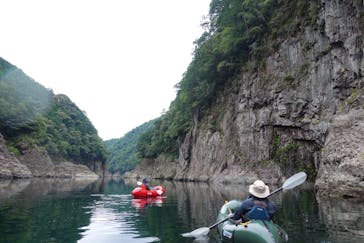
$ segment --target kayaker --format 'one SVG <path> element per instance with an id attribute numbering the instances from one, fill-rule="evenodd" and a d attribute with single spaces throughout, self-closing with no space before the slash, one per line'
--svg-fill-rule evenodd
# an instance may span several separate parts
<path id="1" fill-rule="evenodd" d="M 147 179 L 148 178 L 143 178 L 142 182 L 142 186 L 144 186 L 146 190 L 151 190 L 151 188 Z"/>
<path id="2" fill-rule="evenodd" d="M 249 192 L 250 194 L 248 198 L 242 202 L 238 209 L 233 213 L 228 216 L 234 221 L 235 225 L 236 224 L 252 219 L 257 219 L 268 220 L 272 219 L 273 216 L 277 209 L 276 205 L 267 198 L 270 193 L 269 187 L 261 180 L 257 180 L 249 186 Z"/>

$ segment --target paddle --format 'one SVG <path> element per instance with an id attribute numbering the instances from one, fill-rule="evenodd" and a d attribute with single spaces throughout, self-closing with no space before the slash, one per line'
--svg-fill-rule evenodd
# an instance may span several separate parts
<path id="1" fill-rule="evenodd" d="M 304 172 L 299 172 L 287 179 L 281 187 L 277 189 L 270 193 L 267 197 L 269 197 L 274 194 L 278 192 L 283 190 L 283 191 L 294 188 L 295 187 L 305 182 L 307 178 L 307 174 Z M 197 237 L 205 235 L 207 235 L 211 229 L 224 222 L 230 219 L 230 217 L 227 217 L 208 227 L 204 227 L 194 230 L 191 232 L 182 234 L 182 236 L 187 237 Z"/>

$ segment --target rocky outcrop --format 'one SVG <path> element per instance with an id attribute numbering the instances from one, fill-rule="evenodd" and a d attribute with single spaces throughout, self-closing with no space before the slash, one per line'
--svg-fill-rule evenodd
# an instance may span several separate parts
<path id="1" fill-rule="evenodd" d="M 317 189 L 322 191 L 331 190 L 330 195 L 364 196 L 363 189 L 363 147 L 362 130 L 364 102 L 364 82 L 362 70 L 364 70 L 362 21 L 364 14 L 364 7 L 361 1 L 346 0 L 342 1 L 321 0 L 315 26 L 301 26 L 299 31 L 293 36 L 281 41 L 277 50 L 264 60 L 258 72 L 248 64 L 239 77 L 235 77 L 235 86 L 222 91 L 208 115 L 200 119 L 195 119 L 193 127 L 180 146 L 179 164 L 175 178 L 188 180 L 250 182 L 258 177 L 270 183 L 280 182 L 297 171 L 304 170 L 310 175 L 310 180 L 314 180 L 318 172 Z"/>
<path id="2" fill-rule="evenodd" d="M 88 179 L 96 179 L 100 176 L 93 172 L 86 166 L 72 163 L 67 161 L 55 164 L 54 164 L 46 151 L 34 145 L 23 143 L 19 145 L 22 151 L 18 158 L 11 154 L 8 150 L 2 135 L 0 133 L 0 178 L 9 178 L 7 179 L 18 178 L 43 177 L 70 178 L 77 179 L 79 178 Z"/>
<path id="3" fill-rule="evenodd" d="M 44 149 L 40 149 L 39 147 L 35 145 L 31 145 L 24 143 L 20 144 L 19 143 L 20 150 L 21 148 L 21 153 L 18 157 L 20 161 L 30 169 L 34 177 L 54 177 L 54 167 L 55 167 L 51 159 L 48 154 Z"/>
<path id="4" fill-rule="evenodd" d="M 321 153 L 321 161 L 318 175 L 316 183 L 320 196 L 338 196 L 346 198 L 357 197 L 364 197 L 364 114 L 364 110 L 354 110 L 346 114 L 335 117 L 328 131 L 328 135 L 324 146 Z"/>
<path id="5" fill-rule="evenodd" d="M 27 178 L 32 177 L 32 174 L 30 170 L 26 166 L 19 162 L 19 161 L 14 155 L 9 152 L 5 144 L 5 141 L 2 135 L 0 133 L 0 178 Z"/>
<path id="6" fill-rule="evenodd" d="M 54 167 L 54 171 L 55 177 L 60 178 L 83 178 L 98 179 L 99 177 L 97 174 L 89 170 L 88 166 L 78 164 L 74 164 L 69 162 L 62 162 Z"/>
<path id="7" fill-rule="evenodd" d="M 160 156 L 159 158 L 155 160 L 151 160 L 145 159 L 140 162 L 133 171 L 126 172 L 123 176 L 125 178 L 138 178 L 136 179 L 145 178 L 150 178 L 150 177 L 158 179 L 177 179 L 176 174 L 181 170 L 179 165 L 178 162 L 172 162 L 167 158 L 163 156 Z"/>

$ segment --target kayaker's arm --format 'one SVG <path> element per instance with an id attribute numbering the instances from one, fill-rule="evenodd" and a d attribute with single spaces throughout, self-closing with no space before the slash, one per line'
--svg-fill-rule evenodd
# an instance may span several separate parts
<path id="1" fill-rule="evenodd" d="M 233 219 L 236 220 L 243 219 L 245 217 L 245 213 L 249 210 L 250 210 L 252 206 L 252 202 L 253 202 L 251 198 L 244 200 L 235 212 L 233 216 Z"/>
<path id="2" fill-rule="evenodd" d="M 229 214 L 230 220 L 231 221 L 236 225 L 240 225 L 238 224 L 242 223 L 242 219 L 238 219 L 238 220 L 233 219 L 233 214 L 231 214 L 230 216 Z"/>
<path id="3" fill-rule="evenodd" d="M 253 200 L 249 198 L 249 199 L 244 200 L 235 212 L 231 216 L 231 221 L 235 224 L 237 225 L 244 221 L 246 221 L 245 217 L 245 213 L 251 208 L 252 201 Z"/>

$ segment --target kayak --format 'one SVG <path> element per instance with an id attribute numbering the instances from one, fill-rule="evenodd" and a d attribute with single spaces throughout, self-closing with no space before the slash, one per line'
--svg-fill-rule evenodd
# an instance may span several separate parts
<path id="1" fill-rule="evenodd" d="M 223 242 L 252 243 L 279 243 L 288 241 L 288 237 L 285 231 L 281 227 L 274 223 L 270 220 L 251 220 L 247 222 L 236 225 L 230 220 L 228 220 L 218 225 L 219 234 Z M 234 212 L 239 206 L 241 202 L 236 200 L 232 200 L 224 204 L 221 209 L 218 215 L 217 222 L 226 218 L 227 218 L 230 212 Z"/>
<path id="2" fill-rule="evenodd" d="M 140 186 L 133 189 L 132 194 L 134 198 L 139 198 L 154 197 L 163 196 L 165 192 L 165 190 L 162 186 L 158 186 L 154 187 L 149 190 Z"/>

